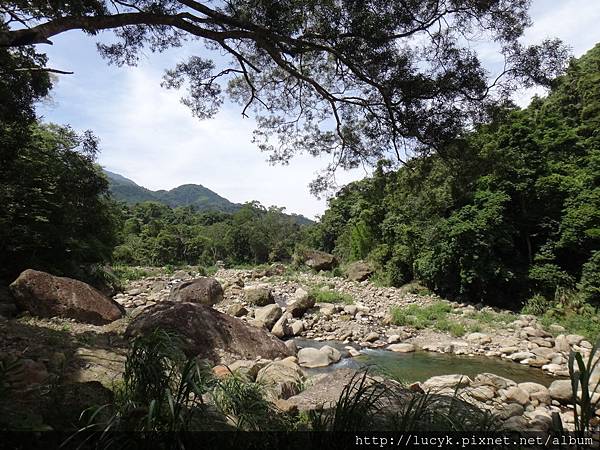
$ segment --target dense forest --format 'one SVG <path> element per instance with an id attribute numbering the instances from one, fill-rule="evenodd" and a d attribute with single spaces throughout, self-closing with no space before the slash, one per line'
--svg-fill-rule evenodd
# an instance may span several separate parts
<path id="1" fill-rule="evenodd" d="M 556 298 L 576 296 L 579 301 L 598 304 L 600 298 L 600 44 L 583 57 L 572 62 L 566 74 L 556 80 L 547 98 L 535 98 L 525 110 L 508 105 L 494 112 L 494 120 L 465 133 L 452 145 L 433 155 L 414 158 L 398 170 L 391 170 L 385 162 L 380 163 L 373 177 L 349 185 L 339 192 L 313 233 L 313 244 L 337 254 L 345 260 L 368 258 L 379 268 L 379 277 L 386 283 L 400 285 L 417 278 L 444 297 L 516 306 L 530 297 L 530 308 L 542 311 Z"/>
<path id="2" fill-rule="evenodd" d="M 282 209 L 272 207 L 267 209 L 256 202 L 248 203 L 234 213 L 214 211 L 197 211 L 192 207 L 184 207 L 172 208 L 156 202 L 144 202 L 130 207 L 122 206 L 121 227 L 118 235 L 119 243 L 114 250 L 113 262 L 132 265 L 169 265 L 188 264 L 209 266 L 214 265 L 216 261 L 223 261 L 229 265 L 244 264 L 259 264 L 271 261 L 285 261 L 290 259 L 297 243 L 301 241 L 304 231 L 302 226 L 297 224 L 294 218 L 285 214 Z"/>
<path id="3" fill-rule="evenodd" d="M 600 300 L 600 187 L 600 45 L 571 64 L 566 74 L 555 81 L 548 98 L 535 98 L 526 110 L 509 105 L 493 110 L 494 120 L 471 130 L 437 153 L 415 157 L 398 170 L 382 160 L 372 177 L 348 185 L 333 198 L 319 225 L 302 227 L 281 210 L 250 203 L 233 213 L 197 211 L 190 207 L 172 208 L 152 201 L 129 206 L 110 198 L 107 179 L 95 161 L 98 144 L 91 133 L 77 134 L 68 127 L 40 123 L 34 113 L 34 103 L 48 94 L 51 78 L 42 72 L 12 72 L 12 78 L 2 78 L 2 91 L 10 101 L 2 105 L 3 148 L 0 229 L 2 277 L 9 279 L 28 266 L 81 277 L 95 265 L 109 263 L 140 265 L 192 264 L 211 265 L 220 259 L 229 264 L 260 263 L 290 259 L 296 247 L 304 244 L 337 254 L 343 262 L 366 258 L 375 265 L 379 282 L 399 286 L 416 278 L 444 297 L 515 306 L 530 298 L 530 307 L 542 310 L 557 298 L 575 298 L 582 303 L 597 304 Z M 4 64 L 34 64 L 42 57 L 29 50 L 3 53 Z"/>

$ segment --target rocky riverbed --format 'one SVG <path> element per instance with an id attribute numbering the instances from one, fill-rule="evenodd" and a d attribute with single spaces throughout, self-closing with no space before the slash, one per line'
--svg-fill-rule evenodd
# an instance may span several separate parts
<path id="1" fill-rule="evenodd" d="M 26 315 L 10 320 L 0 319 L 0 358 L 17 356 L 24 363 L 26 388 L 54 379 L 75 383 L 84 383 L 101 397 L 110 395 L 99 388 L 99 382 L 110 388 L 122 375 L 127 347 L 126 337 L 157 325 L 174 328 L 183 333 L 193 355 L 201 353 L 215 364 L 213 371 L 218 378 L 237 372 L 266 386 L 269 397 L 280 409 L 304 411 L 335 401 L 346 383 L 357 370 L 343 361 L 359 360 L 365 350 L 376 349 L 399 353 L 430 352 L 501 359 L 558 378 L 547 385 L 527 380 L 518 382 L 492 373 L 445 373 L 411 384 L 409 389 L 417 392 L 432 391 L 443 395 L 457 393 L 464 400 L 501 418 L 507 428 L 523 430 L 546 430 L 551 426 L 553 414 L 559 414 L 568 428 L 574 428 L 570 381 L 559 378 L 568 375 L 567 360 L 570 350 L 578 351 L 587 357 L 592 347 L 590 342 L 555 325 L 546 330 L 533 316 L 525 316 L 481 306 L 448 302 L 435 296 L 415 293 L 413 289 L 380 287 L 366 281 L 359 282 L 312 273 L 292 272 L 279 264 L 266 269 L 256 270 L 221 269 L 211 278 L 201 278 L 197 272 L 181 270 L 168 275 L 160 272 L 129 283 L 124 291 L 115 295 L 112 300 L 123 308 L 123 317 L 105 325 L 81 323 L 80 319 L 63 317 L 37 318 Z M 445 303 L 446 321 L 467 326 L 468 332 L 458 337 L 431 327 L 397 326 L 390 312 L 394 308 L 422 308 Z M 315 303 L 314 291 L 337 294 L 343 303 Z M 331 341 L 331 345 L 309 345 L 305 342 Z M 600 379 L 600 372 L 595 372 L 591 382 Z M 192 301 L 211 307 L 197 307 Z"/>

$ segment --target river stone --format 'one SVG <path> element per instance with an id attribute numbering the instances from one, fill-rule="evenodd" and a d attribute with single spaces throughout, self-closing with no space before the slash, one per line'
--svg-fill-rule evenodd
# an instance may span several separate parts
<path id="1" fill-rule="evenodd" d="M 228 367 L 231 372 L 236 373 L 242 375 L 246 377 L 251 381 L 255 381 L 259 371 L 268 364 L 271 362 L 267 360 L 238 360 L 229 365 Z"/>
<path id="2" fill-rule="evenodd" d="M 306 347 L 308 348 L 303 348 L 298 351 L 298 360 L 300 366 L 308 368 L 325 367 L 329 365 L 331 361 L 329 355 L 326 351 L 321 351 L 318 349 L 310 347 Z"/>
<path id="3" fill-rule="evenodd" d="M 169 301 L 174 302 L 183 302 L 198 303 L 203 305 L 212 306 L 223 300 L 223 290 L 221 285 L 216 279 L 208 277 L 200 277 L 198 278 L 180 283 L 172 287 L 169 296 Z"/>
<path id="4" fill-rule="evenodd" d="M 300 320 L 295 320 L 290 324 L 291 334 L 292 336 L 296 336 L 300 334 L 304 329 L 304 323 Z"/>
<path id="5" fill-rule="evenodd" d="M 531 353 L 535 354 L 537 356 L 550 360 L 556 355 L 556 350 L 552 348 L 540 347 L 535 348 L 531 349 Z"/>
<path id="6" fill-rule="evenodd" d="M 530 352 L 518 352 L 510 355 L 509 358 L 514 361 L 519 362 L 526 359 L 532 358 L 536 355 Z"/>
<path id="7" fill-rule="evenodd" d="M 515 415 L 508 418 L 502 425 L 502 429 L 509 430 L 516 432 L 522 432 L 528 429 L 528 425 L 527 420 L 521 416 Z"/>
<path id="8" fill-rule="evenodd" d="M 287 403 L 291 406 L 295 407 L 299 412 L 305 412 L 319 409 L 324 410 L 328 410 L 335 406 L 346 386 L 356 378 L 357 371 L 347 368 L 336 370 L 321 377 L 305 390 L 299 394 L 288 399 Z"/>
<path id="9" fill-rule="evenodd" d="M 570 334 L 571 335 L 567 335 L 566 338 L 569 344 L 572 345 L 578 345 L 583 339 L 584 341 L 584 337 L 580 335 Z"/>
<path id="10" fill-rule="evenodd" d="M 319 349 L 319 351 L 324 352 L 327 354 L 331 363 L 335 363 L 341 360 L 341 353 L 336 349 L 330 346 L 326 345 Z"/>
<path id="11" fill-rule="evenodd" d="M 370 332 L 362 339 L 366 342 L 373 342 L 379 339 L 380 335 L 376 332 L 372 331 L 373 332 Z"/>
<path id="12" fill-rule="evenodd" d="M 548 390 L 546 387 L 538 383 L 532 382 L 522 382 L 524 383 L 520 383 L 516 386 L 521 389 L 530 394 L 537 392 L 547 392 Z"/>
<path id="13" fill-rule="evenodd" d="M 278 320 L 282 315 L 282 310 L 277 304 L 271 304 L 266 306 L 259 308 L 255 311 L 255 319 L 263 322 L 266 328 L 271 329 Z"/>
<path id="14" fill-rule="evenodd" d="M 304 313 L 315 305 L 315 298 L 302 288 L 298 288 L 295 292 L 290 301 L 286 307 L 286 311 L 290 313 L 292 316 L 297 318 L 302 316 Z"/>
<path id="15" fill-rule="evenodd" d="M 407 353 L 414 352 L 415 350 L 415 345 L 411 343 L 395 343 L 397 344 L 392 344 L 387 346 L 387 350 L 394 351 L 392 352 Z"/>
<path id="16" fill-rule="evenodd" d="M 538 328 L 530 327 L 531 326 L 522 328 L 522 332 L 526 333 L 527 336 L 536 337 L 551 337 L 551 335 L 542 329 Z"/>
<path id="17" fill-rule="evenodd" d="M 516 386 L 515 382 L 507 378 L 502 377 L 491 373 L 484 373 L 476 376 L 473 385 L 483 385 L 492 386 L 497 389 L 505 389 L 512 386 Z"/>
<path id="18" fill-rule="evenodd" d="M 555 339 L 555 349 L 560 352 L 564 352 L 566 353 L 570 352 L 571 348 L 567 338 L 564 334 L 559 334 Z"/>
<path id="19" fill-rule="evenodd" d="M 532 337 L 531 336 L 528 340 L 533 343 L 536 344 L 541 347 L 552 348 L 554 345 L 554 340 L 550 338 Z"/>
<path id="20" fill-rule="evenodd" d="M 278 339 L 263 329 L 251 326 L 241 320 L 220 312 L 208 306 L 194 303 L 183 303 L 163 302 L 154 306 L 146 308 L 138 317 L 131 321 L 126 331 L 126 336 L 148 335 L 158 328 L 177 333 L 183 339 L 183 349 L 188 356 L 197 356 L 202 359 L 207 359 L 215 364 L 228 364 L 239 359 L 255 359 L 259 357 L 273 359 L 290 355 L 291 353 L 282 341 Z"/>
<path id="21" fill-rule="evenodd" d="M 512 386 L 505 390 L 501 390 L 500 393 L 504 395 L 508 403 L 517 403 L 524 406 L 529 402 L 529 394 L 522 389 L 516 386 Z"/>
<path id="22" fill-rule="evenodd" d="M 280 318 L 276 321 L 271 330 L 272 334 L 281 339 L 286 336 L 290 336 L 294 334 L 289 324 L 289 319 L 291 318 L 291 314 L 286 312 L 286 313 L 282 314 Z"/>
<path id="23" fill-rule="evenodd" d="M 80 322 L 102 325 L 112 322 L 124 316 L 124 310 L 118 303 L 105 296 L 99 291 L 86 283 L 70 278 L 53 276 L 49 273 L 28 269 L 21 273 L 18 277 L 9 287 L 16 304 L 20 309 L 29 311 L 33 315 L 41 317 L 57 317 L 70 318 Z"/>
<path id="24" fill-rule="evenodd" d="M 509 403 L 507 404 L 503 404 L 499 409 L 495 411 L 496 416 L 501 419 L 506 420 L 511 417 L 522 416 L 525 411 L 524 407 L 517 403 Z"/>
<path id="25" fill-rule="evenodd" d="M 272 292 L 270 288 L 265 286 L 248 286 L 244 288 L 244 295 L 247 302 L 253 305 L 258 306 L 264 306 L 275 303 L 274 298 Z"/>
<path id="26" fill-rule="evenodd" d="M 454 374 L 450 375 L 446 375 L 436 376 L 430 378 L 421 384 L 425 390 L 433 390 L 449 388 L 454 388 L 457 386 L 468 386 L 473 382 L 468 376 L 459 374 Z"/>
<path id="27" fill-rule="evenodd" d="M 256 382 L 265 386 L 270 397 L 274 399 L 282 398 L 286 399 L 299 393 L 304 380 L 304 376 L 302 371 L 296 362 L 294 357 L 290 357 L 283 360 L 271 362 L 259 371 L 256 378 Z"/>
<path id="28" fill-rule="evenodd" d="M 488 386 L 482 386 L 471 387 L 465 392 L 470 396 L 475 399 L 481 401 L 487 401 L 493 399 L 495 395 L 495 390 Z"/>
<path id="29" fill-rule="evenodd" d="M 491 342 L 492 340 L 490 336 L 486 334 L 477 332 L 473 332 L 475 333 L 471 333 L 466 336 L 466 340 L 470 342 L 475 342 L 481 344 L 486 344 Z"/>
<path id="30" fill-rule="evenodd" d="M 568 403 L 572 402 L 573 392 L 571 382 L 570 380 L 556 380 L 551 383 L 548 389 L 548 393 L 553 400 L 556 400 L 561 403 Z"/>
<path id="31" fill-rule="evenodd" d="M 248 314 L 248 310 L 241 304 L 237 303 L 230 305 L 227 310 L 228 314 L 234 317 L 240 317 L 244 316 Z"/>

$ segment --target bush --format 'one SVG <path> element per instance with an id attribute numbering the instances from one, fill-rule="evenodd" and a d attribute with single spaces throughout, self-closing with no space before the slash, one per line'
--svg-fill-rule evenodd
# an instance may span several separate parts
<path id="1" fill-rule="evenodd" d="M 540 294 L 536 294 L 527 300 L 525 304 L 522 309 L 522 314 L 544 315 L 553 305 L 552 303 Z"/>

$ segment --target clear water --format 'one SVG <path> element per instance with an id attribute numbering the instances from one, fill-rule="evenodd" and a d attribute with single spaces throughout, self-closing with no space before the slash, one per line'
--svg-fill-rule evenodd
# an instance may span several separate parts
<path id="1" fill-rule="evenodd" d="M 477 356 L 467 356 L 427 352 L 397 353 L 384 350 L 365 349 L 361 351 L 361 355 L 354 358 L 344 358 L 340 362 L 329 367 L 309 370 L 310 373 L 323 373 L 345 367 L 357 368 L 368 367 L 373 371 L 410 383 L 418 381 L 424 381 L 433 376 L 455 374 L 463 374 L 472 378 L 481 373 L 492 373 L 512 380 L 518 383 L 523 382 L 534 382 L 549 386 L 556 378 L 546 375 L 539 369 L 533 368 L 497 358 L 492 358 Z M 305 340 L 296 340 L 298 347 L 314 347 L 318 348 L 326 344 L 343 351 L 344 346 L 334 341 L 320 342 Z"/>

